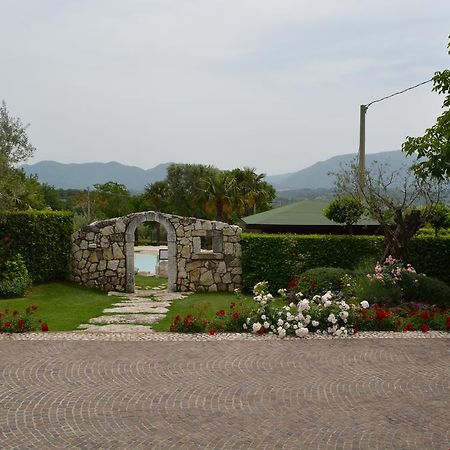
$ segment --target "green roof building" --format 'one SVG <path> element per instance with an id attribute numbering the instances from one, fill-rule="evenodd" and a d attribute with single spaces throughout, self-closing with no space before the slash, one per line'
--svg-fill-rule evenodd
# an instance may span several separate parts
<path id="1" fill-rule="evenodd" d="M 308 234 L 312 233 L 323 234 L 347 234 L 348 230 L 346 226 L 337 224 L 329 220 L 325 217 L 323 211 L 329 203 L 325 201 L 315 200 L 305 200 L 242 218 L 241 223 L 247 230 L 252 231 L 275 233 L 287 233 Z M 364 219 L 352 226 L 352 234 L 379 234 L 379 225 L 373 220 Z"/>

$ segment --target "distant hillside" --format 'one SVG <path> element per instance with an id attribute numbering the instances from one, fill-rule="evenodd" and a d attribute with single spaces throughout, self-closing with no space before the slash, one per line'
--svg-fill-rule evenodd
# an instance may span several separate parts
<path id="1" fill-rule="evenodd" d="M 53 161 L 42 161 L 31 165 L 24 164 L 22 167 L 27 174 L 36 174 L 40 181 L 59 188 L 70 189 L 84 189 L 98 183 L 112 181 L 124 184 L 132 192 L 142 192 L 147 184 L 162 180 L 165 178 L 169 163 L 160 164 L 153 168 L 146 170 L 138 167 L 124 165 L 117 162 L 99 163 L 101 162 L 89 163 L 66 164 Z M 267 176 L 266 180 L 277 188 L 279 196 L 290 198 L 308 198 L 309 195 L 299 195 L 299 190 L 328 190 L 334 187 L 334 176 L 328 176 L 328 172 L 338 172 L 355 158 L 356 154 L 347 154 L 333 157 L 325 161 L 318 162 L 309 167 L 296 172 Z M 374 160 L 388 165 L 395 170 L 400 168 L 407 163 L 406 156 L 400 151 L 392 151 L 366 155 L 366 159 L 368 168 Z"/>
<path id="2" fill-rule="evenodd" d="M 330 172 L 338 172 L 355 159 L 356 154 L 345 154 L 336 156 L 324 161 L 317 162 L 311 166 L 294 173 L 283 174 L 272 176 L 267 176 L 266 180 L 277 188 L 280 194 L 285 190 L 312 189 L 331 189 L 334 185 L 334 177 L 327 174 Z M 412 160 L 399 150 L 394 151 L 375 153 L 366 155 L 366 167 L 369 167 L 374 161 L 388 165 L 393 170 L 401 169 L 403 166 L 412 164 Z"/>
<path id="3" fill-rule="evenodd" d="M 68 164 L 59 163 L 54 161 L 42 161 L 35 164 L 21 166 L 27 174 L 36 174 L 41 182 L 60 188 L 69 189 L 84 189 L 92 186 L 97 183 L 103 183 L 112 181 L 123 184 L 132 192 L 141 192 L 147 184 L 163 180 L 166 175 L 167 169 L 170 163 L 160 164 L 153 168 L 146 170 L 133 166 L 124 165 L 116 162 L 100 163 L 90 163 Z"/>

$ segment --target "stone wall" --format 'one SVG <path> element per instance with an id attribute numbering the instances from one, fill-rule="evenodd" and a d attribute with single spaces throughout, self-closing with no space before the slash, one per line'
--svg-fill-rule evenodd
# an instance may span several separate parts
<path id="1" fill-rule="evenodd" d="M 168 240 L 168 288 L 173 291 L 232 291 L 241 286 L 241 247 L 240 243 L 241 227 L 224 223 L 159 213 L 152 211 L 132 214 L 119 218 L 96 222 L 75 232 L 72 237 L 72 280 L 80 284 L 105 290 L 134 292 L 134 233 L 138 225 L 146 221 L 155 221 L 160 223 L 166 228 Z"/>

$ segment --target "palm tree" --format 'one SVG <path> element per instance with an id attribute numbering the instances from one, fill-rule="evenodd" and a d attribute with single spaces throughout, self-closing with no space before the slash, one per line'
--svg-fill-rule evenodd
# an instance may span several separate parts
<path id="1" fill-rule="evenodd" d="M 168 187 L 166 181 L 158 181 L 146 186 L 145 191 L 145 195 L 149 200 L 153 202 L 156 211 L 161 211 L 165 207 L 167 203 L 168 193 Z M 161 232 L 160 227 L 160 223 L 158 222 L 156 231 L 157 233 L 157 245 L 161 244 L 160 243 L 160 236 Z"/>
<path id="2" fill-rule="evenodd" d="M 268 208 L 275 196 L 275 189 L 264 180 L 265 174 L 257 174 L 254 168 L 245 167 L 244 169 L 234 169 L 232 172 L 234 179 L 235 177 L 236 192 L 234 196 L 236 203 L 235 207 L 240 216 L 247 216 L 255 213 L 258 207 L 264 209 Z"/>
<path id="3" fill-rule="evenodd" d="M 226 222 L 229 218 L 233 210 L 234 196 L 235 188 L 235 180 L 230 171 L 224 171 L 202 178 L 203 192 L 208 203 L 214 208 L 216 220 Z M 207 204 L 206 209 L 209 209 Z"/>

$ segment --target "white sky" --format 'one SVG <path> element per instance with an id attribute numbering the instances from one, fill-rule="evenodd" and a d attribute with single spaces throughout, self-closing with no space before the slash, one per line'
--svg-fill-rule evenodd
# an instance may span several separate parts
<path id="1" fill-rule="evenodd" d="M 149 168 L 165 161 L 209 163 L 224 169 L 245 165 L 270 174 L 299 170 L 315 162 L 338 154 L 356 152 L 358 147 L 359 105 L 428 79 L 436 71 L 449 67 L 447 46 L 450 29 L 450 2 L 446 0 L 320 0 L 0 0 L 0 98 L 5 100 L 12 114 L 31 124 L 28 132 L 37 151 L 30 163 L 48 159 L 65 162 L 112 161 Z M 421 135 L 440 113 L 442 98 L 433 92 L 430 84 L 371 107 L 367 117 L 367 152 L 399 149 L 407 135 Z"/>

